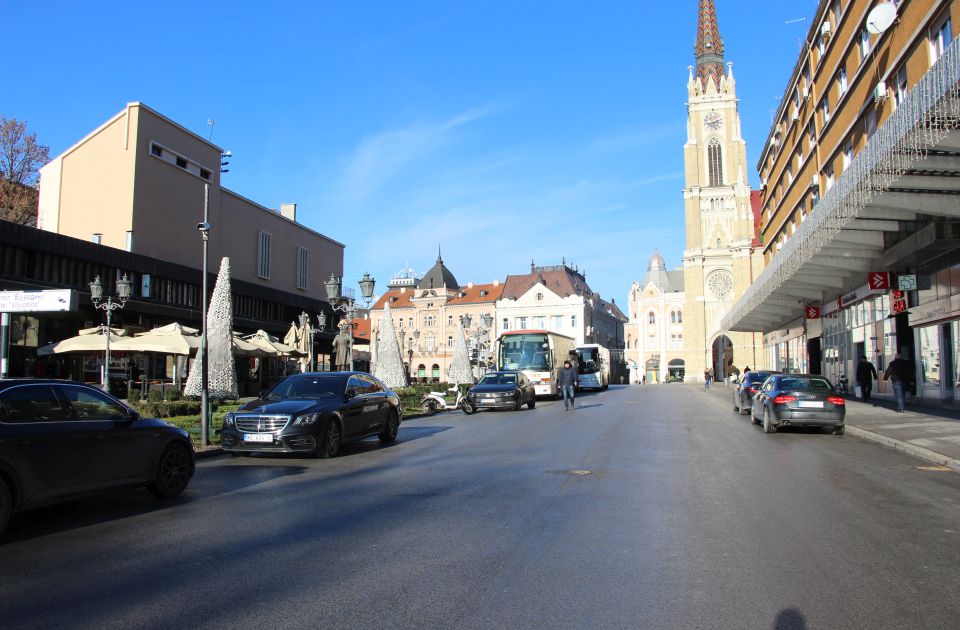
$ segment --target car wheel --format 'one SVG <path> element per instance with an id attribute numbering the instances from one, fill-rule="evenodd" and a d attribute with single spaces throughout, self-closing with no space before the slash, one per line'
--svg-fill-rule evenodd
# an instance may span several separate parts
<path id="1" fill-rule="evenodd" d="M 381 443 L 391 443 L 395 441 L 398 434 L 400 421 L 397 415 L 396 411 L 390 411 L 386 426 L 384 431 L 378 435 L 378 437 Z"/>
<path id="2" fill-rule="evenodd" d="M 519 411 L 522 407 L 523 402 L 521 393 L 519 392 L 518 391 L 515 403 L 513 408 L 515 411 Z"/>
<path id="3" fill-rule="evenodd" d="M 158 497 L 169 498 L 179 495 L 186 487 L 190 479 L 191 457 L 187 448 L 180 444 L 170 444 L 165 448 L 160 457 L 157 468 L 156 477 L 152 484 L 147 488 Z"/>
<path id="4" fill-rule="evenodd" d="M 833 428 L 833 434 L 836 435 L 844 435 L 845 431 L 845 425 L 838 425 Z"/>
<path id="5" fill-rule="evenodd" d="M 771 421 L 770 414 L 769 410 L 764 410 L 763 425 L 763 429 L 765 433 L 774 433 L 778 430 Z"/>
<path id="6" fill-rule="evenodd" d="M 341 444 L 341 432 L 339 423 L 335 420 L 331 420 L 327 423 L 322 440 L 318 447 L 316 454 L 319 458 L 331 458 L 336 456 L 339 452 Z"/>
<path id="7" fill-rule="evenodd" d="M 464 399 L 461 404 L 461 408 L 466 415 L 472 415 L 476 410 L 470 402 L 466 399 Z"/>
<path id="8" fill-rule="evenodd" d="M 436 411 L 437 406 L 436 401 L 429 399 L 422 403 L 421 409 L 423 414 L 429 416 L 433 415 Z"/>
<path id="9" fill-rule="evenodd" d="M 0 477 L 0 534 L 2 534 L 8 524 L 12 511 L 12 494 L 6 482 Z"/>
<path id="10" fill-rule="evenodd" d="M 536 399 L 535 394 L 533 397 L 532 395 L 530 399 L 527 403 L 528 410 L 529 409 L 534 409 L 536 404 Z"/>

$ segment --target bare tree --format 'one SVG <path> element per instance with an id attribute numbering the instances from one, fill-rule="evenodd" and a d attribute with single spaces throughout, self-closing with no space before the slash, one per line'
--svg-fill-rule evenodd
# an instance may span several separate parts
<path id="1" fill-rule="evenodd" d="M 38 200 L 38 169 L 49 161 L 49 147 L 37 143 L 36 133 L 29 133 L 25 122 L 0 115 L 0 219 L 27 225 L 36 225 Z"/>

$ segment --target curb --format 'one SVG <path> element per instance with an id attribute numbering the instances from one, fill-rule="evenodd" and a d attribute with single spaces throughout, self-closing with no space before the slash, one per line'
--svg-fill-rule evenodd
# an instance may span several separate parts
<path id="1" fill-rule="evenodd" d="M 929 449 L 873 432 L 851 424 L 846 424 L 846 433 L 866 440 L 871 441 L 926 461 L 948 467 L 955 471 L 960 473 L 960 460 L 953 459 Z"/>
<path id="2" fill-rule="evenodd" d="M 203 459 L 210 458 L 216 456 L 222 455 L 225 453 L 221 447 L 214 447 L 216 448 L 211 448 L 200 451 L 195 451 L 195 459 Z"/>

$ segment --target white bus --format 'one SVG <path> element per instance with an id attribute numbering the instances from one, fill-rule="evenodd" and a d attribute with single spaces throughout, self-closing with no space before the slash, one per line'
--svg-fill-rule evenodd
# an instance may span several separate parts
<path id="1" fill-rule="evenodd" d="M 598 344 L 583 344 L 575 349 L 578 364 L 579 384 L 580 389 L 607 389 L 610 381 L 611 372 L 610 353 L 608 349 Z"/>
<path id="2" fill-rule="evenodd" d="M 557 384 L 557 376 L 565 360 L 573 361 L 576 357 L 571 357 L 575 349 L 575 342 L 573 338 L 544 330 L 521 330 L 502 333 L 497 341 L 496 352 L 496 365 L 498 370 L 520 370 L 534 383 L 536 396 L 560 396 Z"/>

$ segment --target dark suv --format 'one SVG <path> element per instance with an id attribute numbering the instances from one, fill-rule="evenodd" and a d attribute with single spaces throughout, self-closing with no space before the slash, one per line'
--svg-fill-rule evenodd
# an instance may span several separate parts
<path id="1" fill-rule="evenodd" d="M 733 406 L 735 411 L 742 415 L 751 413 L 753 398 L 760 390 L 763 383 L 768 377 L 778 373 L 774 371 L 759 370 L 747 372 L 734 387 L 733 398 Z"/>
<path id="2" fill-rule="evenodd" d="M 82 383 L 58 380 L 0 380 L 0 533 L 13 512 L 104 491 L 135 486 L 146 486 L 156 495 L 166 497 L 178 495 L 185 489 L 194 472 L 194 452 L 188 432 L 160 420 L 145 418 L 105 392 Z"/>
<path id="3" fill-rule="evenodd" d="M 306 453 L 321 457 L 333 457 L 338 453 L 342 443 L 375 435 L 384 443 L 396 441 L 402 414 L 399 397 L 373 376 L 360 372 L 335 372 L 331 373 L 304 373 L 288 377 L 253 401 L 246 404 L 235 412 L 226 414 L 221 432 L 221 447 L 235 456 L 255 453 Z"/>

